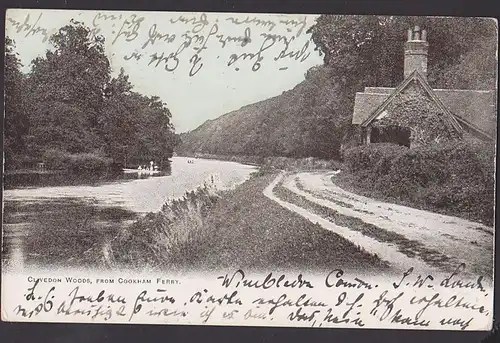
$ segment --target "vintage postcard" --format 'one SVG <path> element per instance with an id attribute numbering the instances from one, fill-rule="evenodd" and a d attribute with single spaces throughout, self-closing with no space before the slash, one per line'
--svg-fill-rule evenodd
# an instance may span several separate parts
<path id="1" fill-rule="evenodd" d="M 172 324 L 454 330 L 490 330 L 493 323 L 498 22 L 492 18 L 403 16 L 147 12 L 9 9 L 6 16 L 1 315 L 3 321 Z"/>

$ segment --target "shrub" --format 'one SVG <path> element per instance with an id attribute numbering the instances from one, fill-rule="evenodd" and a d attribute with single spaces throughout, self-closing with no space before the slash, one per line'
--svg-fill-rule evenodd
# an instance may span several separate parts
<path id="1" fill-rule="evenodd" d="M 289 170 L 303 170 L 326 169 L 339 169 L 341 165 L 340 161 L 332 160 L 324 160 L 313 157 L 302 158 L 300 159 L 284 157 L 268 157 L 263 161 L 262 166 L 264 168 L 276 169 Z"/>
<path id="2" fill-rule="evenodd" d="M 56 149 L 49 149 L 42 154 L 42 158 L 48 168 L 58 170 L 67 169 L 71 159 L 71 155 L 67 152 Z"/>
<path id="3" fill-rule="evenodd" d="M 61 170 L 65 170 L 77 173 L 86 173 L 96 171 L 101 171 L 105 170 L 110 166 L 112 161 L 108 158 L 99 153 L 87 153 L 71 154 L 67 152 L 56 149 L 51 149 L 43 152 L 43 159 L 49 169 Z"/>
<path id="4" fill-rule="evenodd" d="M 325 160 L 314 157 L 300 158 L 294 158 L 279 156 L 249 156 L 237 155 L 231 156 L 223 155 L 203 154 L 199 153 L 194 155 L 196 158 L 212 159 L 257 165 L 266 170 L 281 169 L 285 170 L 294 169 L 339 169 L 342 164 L 336 160 Z"/>
<path id="5" fill-rule="evenodd" d="M 348 170 L 352 172 L 362 171 L 364 170 L 374 172 L 383 175 L 387 173 L 390 168 L 391 161 L 405 152 L 408 148 L 394 144 L 384 143 L 377 144 L 373 144 L 354 147 L 354 148 L 345 150 L 344 157 L 345 164 Z"/>
<path id="6" fill-rule="evenodd" d="M 96 171 L 103 171 L 107 169 L 111 164 L 112 160 L 104 156 L 97 153 L 81 153 L 79 154 L 72 154 L 69 163 L 69 169 L 76 173 L 86 173 Z"/>

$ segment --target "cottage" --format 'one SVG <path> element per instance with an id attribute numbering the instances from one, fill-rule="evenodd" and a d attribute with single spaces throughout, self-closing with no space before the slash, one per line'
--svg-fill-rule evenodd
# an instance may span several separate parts
<path id="1" fill-rule="evenodd" d="M 426 30 L 422 30 L 417 26 L 413 29 L 409 29 L 404 51 L 404 79 L 396 88 L 382 87 L 366 87 L 363 92 L 356 93 L 352 122 L 359 129 L 360 137 L 360 143 L 364 144 L 388 142 L 410 147 L 435 142 L 441 142 L 458 139 L 485 140 L 494 141 L 496 133 L 496 90 L 477 90 L 433 89 L 427 81 L 427 66 L 428 46 Z"/>

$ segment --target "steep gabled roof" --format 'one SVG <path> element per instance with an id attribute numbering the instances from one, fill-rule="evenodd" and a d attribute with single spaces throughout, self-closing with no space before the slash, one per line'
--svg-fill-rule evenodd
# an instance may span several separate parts
<path id="1" fill-rule="evenodd" d="M 371 113 L 383 103 L 387 98 L 390 94 L 386 94 L 363 92 L 357 92 L 355 98 L 355 102 L 354 106 L 352 124 L 360 124 L 369 117 Z"/>
<path id="2" fill-rule="evenodd" d="M 440 110 L 444 113 L 444 117 L 445 121 L 449 124 L 456 130 L 462 134 L 463 130 L 456 118 L 450 111 L 441 101 L 430 86 L 425 78 L 416 70 L 414 70 L 375 110 L 361 123 L 361 126 L 366 127 L 382 113 L 396 97 L 398 95 L 413 81 L 419 82 L 419 83 L 427 94 Z"/>

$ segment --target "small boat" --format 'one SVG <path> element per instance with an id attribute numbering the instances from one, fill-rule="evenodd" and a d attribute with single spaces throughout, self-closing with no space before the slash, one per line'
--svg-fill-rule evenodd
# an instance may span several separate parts
<path id="1" fill-rule="evenodd" d="M 129 169 L 125 168 L 123 169 L 122 169 L 124 173 L 129 174 L 134 173 L 141 174 L 145 174 L 154 175 L 161 174 L 161 171 L 159 170 L 138 169 Z"/>

